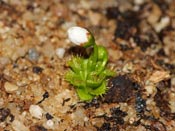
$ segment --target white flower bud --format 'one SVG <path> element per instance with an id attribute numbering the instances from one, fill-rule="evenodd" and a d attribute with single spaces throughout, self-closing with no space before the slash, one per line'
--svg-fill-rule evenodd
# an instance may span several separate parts
<path id="1" fill-rule="evenodd" d="M 69 28 L 67 32 L 68 32 L 68 37 L 71 42 L 77 45 L 81 45 L 87 43 L 89 41 L 89 37 L 88 34 L 90 34 L 89 31 L 84 28 L 76 26 L 74 27 Z"/>

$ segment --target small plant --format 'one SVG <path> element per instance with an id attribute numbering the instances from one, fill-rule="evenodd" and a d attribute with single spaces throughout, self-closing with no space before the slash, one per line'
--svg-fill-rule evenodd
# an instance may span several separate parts
<path id="1" fill-rule="evenodd" d="M 107 83 L 106 78 L 114 75 L 115 73 L 112 71 L 106 68 L 106 65 L 108 60 L 108 56 L 107 51 L 103 46 L 97 45 L 96 46 L 95 40 L 93 36 L 90 32 L 83 28 L 79 27 L 71 27 L 68 31 L 68 36 L 71 42 L 78 45 L 82 46 L 86 48 L 93 47 L 93 51 L 90 55 L 89 58 L 85 58 L 78 56 L 73 56 L 69 62 L 68 61 L 68 66 L 70 66 L 70 70 L 66 73 L 65 79 L 69 82 L 74 86 L 75 86 L 77 92 L 80 99 L 85 101 L 92 100 L 95 96 L 99 96 L 105 93 L 107 89 L 106 84 L 107 86 Z"/>

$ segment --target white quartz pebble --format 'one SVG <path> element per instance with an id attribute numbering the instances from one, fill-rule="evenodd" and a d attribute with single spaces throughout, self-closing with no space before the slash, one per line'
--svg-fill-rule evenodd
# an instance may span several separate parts
<path id="1" fill-rule="evenodd" d="M 53 127 L 54 123 L 52 120 L 47 120 L 46 125 L 51 128 Z"/>
<path id="2" fill-rule="evenodd" d="M 36 105 L 31 105 L 29 109 L 29 111 L 32 116 L 36 118 L 41 119 L 43 114 L 43 110 L 40 106 Z"/>
<path id="3" fill-rule="evenodd" d="M 65 49 L 63 48 L 57 48 L 56 50 L 56 54 L 59 58 L 63 58 L 65 53 Z"/>
<path id="4" fill-rule="evenodd" d="M 168 25 L 170 22 L 170 18 L 168 16 L 164 16 L 166 17 L 161 18 L 160 22 L 156 24 L 154 28 L 155 28 L 156 32 L 159 32 L 167 26 L 168 26 Z"/>

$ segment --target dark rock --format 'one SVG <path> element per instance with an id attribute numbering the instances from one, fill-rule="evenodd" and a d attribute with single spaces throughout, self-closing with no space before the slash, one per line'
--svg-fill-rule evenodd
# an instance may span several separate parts
<path id="1" fill-rule="evenodd" d="M 34 66 L 32 69 L 33 73 L 39 74 L 39 72 L 40 74 L 43 70 L 44 69 L 38 66 Z"/>
<path id="2" fill-rule="evenodd" d="M 0 122 L 2 122 L 6 120 L 6 119 L 10 114 L 10 109 L 6 108 L 1 108 L 0 111 Z"/>
<path id="3" fill-rule="evenodd" d="M 145 111 L 146 107 L 146 102 L 141 96 L 139 93 L 137 93 L 135 102 L 136 106 L 135 104 L 135 108 L 137 112 L 138 113 L 143 113 Z"/>
<path id="4" fill-rule="evenodd" d="M 48 113 L 45 114 L 47 115 L 45 115 L 47 120 L 49 120 L 53 118 L 53 116 Z"/>

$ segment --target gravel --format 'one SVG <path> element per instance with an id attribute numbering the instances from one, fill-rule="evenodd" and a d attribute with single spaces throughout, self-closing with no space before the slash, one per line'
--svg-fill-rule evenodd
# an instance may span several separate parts
<path id="1" fill-rule="evenodd" d="M 0 87 L 0 130 L 17 131 L 81 131 L 100 131 L 104 130 L 109 131 L 115 130 L 128 131 L 145 131 L 149 130 L 158 131 L 175 131 L 175 79 L 175 11 L 175 4 L 174 0 L 101 0 L 86 1 L 74 0 L 69 1 L 63 0 L 41 0 L 43 1 L 36 0 L 32 1 L 24 0 L 0 0 Z M 91 50 L 86 51 L 85 49 L 78 46 L 73 46 L 67 37 L 67 29 L 73 26 L 80 26 L 89 30 L 94 34 L 97 44 L 105 46 L 109 54 L 108 66 L 116 71 L 116 76 L 108 80 L 108 90 L 105 95 L 96 98 L 90 102 L 86 102 L 80 101 L 74 87 L 65 80 L 65 74 L 68 69 L 67 62 L 74 54 L 88 59 Z"/>

